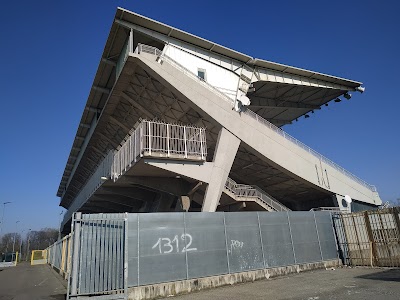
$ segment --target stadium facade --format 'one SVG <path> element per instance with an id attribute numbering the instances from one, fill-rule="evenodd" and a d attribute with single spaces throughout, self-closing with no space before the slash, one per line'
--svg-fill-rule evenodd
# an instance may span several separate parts
<path id="1" fill-rule="evenodd" d="M 365 182 L 286 133 L 280 128 L 300 118 L 305 118 L 332 102 L 351 97 L 351 93 L 365 91 L 360 82 L 345 79 L 254 58 L 118 7 L 72 147 L 57 194 L 61 198 L 60 205 L 67 209 L 62 225 L 63 232 L 68 232 L 72 214 L 77 211 L 91 212 L 245 211 L 264 210 L 270 211 L 307 210 L 323 207 L 357 210 L 379 206 L 382 202 L 375 187 Z"/>

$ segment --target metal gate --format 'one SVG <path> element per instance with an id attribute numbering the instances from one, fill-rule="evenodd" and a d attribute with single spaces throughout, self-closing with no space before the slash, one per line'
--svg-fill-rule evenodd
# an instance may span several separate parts
<path id="1" fill-rule="evenodd" d="M 400 207 L 379 210 L 360 212 L 348 214 L 339 214 L 334 217 L 334 223 L 337 235 L 342 258 L 345 264 L 356 266 L 400 267 Z"/>
<path id="2" fill-rule="evenodd" d="M 67 299 L 83 299 L 95 296 L 100 299 L 127 299 L 127 282 L 128 276 L 127 253 L 127 216 L 125 213 L 121 214 L 96 214 L 92 215 L 88 214 L 75 213 L 72 222 L 72 234 L 73 248 L 71 260 L 71 271 L 68 281 Z"/>

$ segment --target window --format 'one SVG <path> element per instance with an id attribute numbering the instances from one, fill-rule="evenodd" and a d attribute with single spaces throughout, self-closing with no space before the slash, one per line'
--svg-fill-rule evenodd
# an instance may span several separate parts
<path id="1" fill-rule="evenodd" d="M 206 70 L 204 69 L 200 69 L 199 67 L 198 72 L 198 77 L 203 80 L 206 81 Z"/>

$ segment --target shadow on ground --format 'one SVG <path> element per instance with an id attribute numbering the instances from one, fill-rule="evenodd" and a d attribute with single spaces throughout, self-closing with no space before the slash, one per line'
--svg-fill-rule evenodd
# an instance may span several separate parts
<path id="1" fill-rule="evenodd" d="M 361 275 L 356 277 L 357 278 L 373 280 L 388 281 L 400 282 L 400 269 L 388 269 L 381 272 L 370 274 Z"/>

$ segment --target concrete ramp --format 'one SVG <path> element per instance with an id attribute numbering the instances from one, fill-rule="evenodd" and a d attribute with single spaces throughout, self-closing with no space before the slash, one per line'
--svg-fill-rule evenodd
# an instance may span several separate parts
<path id="1" fill-rule="evenodd" d="M 250 110 L 243 110 L 240 114 L 232 109 L 232 99 L 223 94 L 171 59 L 165 56 L 161 57 L 145 53 L 137 54 L 132 52 L 128 60 L 140 66 L 165 86 L 184 99 L 194 109 L 212 119 L 239 139 L 242 144 L 256 156 L 281 172 L 297 180 L 306 186 L 326 192 L 326 195 L 348 195 L 352 198 L 369 204 L 380 205 L 381 201 L 375 187 L 370 185 L 305 145 Z"/>

